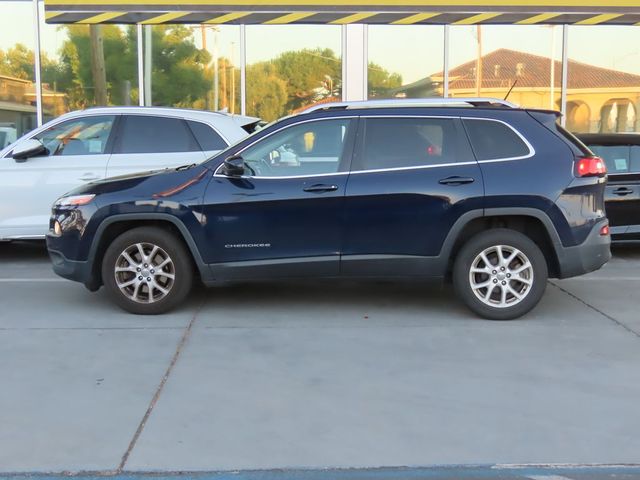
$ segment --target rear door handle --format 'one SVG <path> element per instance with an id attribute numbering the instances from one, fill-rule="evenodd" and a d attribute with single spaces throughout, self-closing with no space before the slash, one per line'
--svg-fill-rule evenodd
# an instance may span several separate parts
<path id="1" fill-rule="evenodd" d="M 306 192 L 318 193 L 329 192 L 338 190 L 338 186 L 336 185 L 320 184 L 315 184 L 310 186 L 303 189 Z"/>
<path id="2" fill-rule="evenodd" d="M 614 194 L 618 195 L 623 196 L 633 193 L 633 190 L 625 187 L 621 187 L 613 191 Z"/>
<path id="3" fill-rule="evenodd" d="M 79 180 L 84 181 L 89 181 L 98 180 L 100 177 L 97 175 L 93 173 L 87 172 L 89 173 L 86 173 L 80 177 L 79 176 Z"/>
<path id="4" fill-rule="evenodd" d="M 459 185 L 473 183 L 475 178 L 467 177 L 456 176 L 452 176 L 439 180 L 439 183 L 445 185 Z"/>

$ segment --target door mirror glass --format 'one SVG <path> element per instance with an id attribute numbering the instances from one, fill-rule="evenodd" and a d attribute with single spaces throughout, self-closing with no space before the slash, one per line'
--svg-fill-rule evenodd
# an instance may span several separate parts
<path id="1" fill-rule="evenodd" d="M 240 155 L 234 155 L 225 159 L 223 165 L 223 173 L 228 176 L 232 176 L 234 177 L 243 175 L 245 171 L 244 158 Z"/>
<path id="2" fill-rule="evenodd" d="M 27 139 L 15 147 L 12 155 L 14 159 L 18 162 L 25 162 L 28 158 L 48 153 L 47 152 L 47 149 L 41 141 L 37 139 Z"/>

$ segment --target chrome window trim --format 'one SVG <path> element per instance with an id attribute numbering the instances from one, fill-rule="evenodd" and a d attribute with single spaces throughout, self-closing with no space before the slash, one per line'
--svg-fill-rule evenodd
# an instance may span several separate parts
<path id="1" fill-rule="evenodd" d="M 513 131 L 525 144 L 529 150 L 529 154 L 517 157 L 510 157 L 482 160 L 477 160 L 465 162 L 450 162 L 438 164 L 380 169 L 364 170 L 356 170 L 345 172 L 339 172 L 320 174 L 281 176 L 257 176 L 245 175 L 233 178 L 254 179 L 293 179 L 323 177 L 339 175 L 360 174 L 427 169 L 455 166 L 464 166 L 488 163 L 496 163 L 521 160 L 527 159 L 533 157 L 536 153 L 534 148 L 528 140 L 515 128 L 507 122 L 493 118 L 469 116 L 437 115 L 407 114 L 401 115 L 365 115 L 343 116 L 327 117 L 310 119 L 288 125 L 272 132 L 242 149 L 236 153 L 241 153 L 248 148 L 276 133 L 290 127 L 314 121 L 339 119 L 344 118 L 359 118 L 363 119 L 374 118 L 411 118 L 450 119 L 492 121 L 500 123 L 505 125 Z M 223 165 L 221 163 L 216 169 L 213 176 L 216 177 L 231 178 L 219 172 Z"/>

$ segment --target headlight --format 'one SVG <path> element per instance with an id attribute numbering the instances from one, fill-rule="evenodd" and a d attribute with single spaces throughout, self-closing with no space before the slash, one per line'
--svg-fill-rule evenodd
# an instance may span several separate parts
<path id="1" fill-rule="evenodd" d="M 91 202 L 95 196 L 95 194 L 89 194 L 85 195 L 77 195 L 59 198 L 55 203 L 55 206 L 80 206 L 85 205 Z"/>

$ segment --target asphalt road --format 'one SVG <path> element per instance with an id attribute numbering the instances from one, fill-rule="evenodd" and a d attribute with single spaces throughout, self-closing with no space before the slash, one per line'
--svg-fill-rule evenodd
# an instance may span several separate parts
<path id="1" fill-rule="evenodd" d="M 40 244 L 0 244 L 0 472 L 92 472 L 124 475 L 133 472 L 277 471 L 284 480 L 289 469 L 365 468 L 443 465 L 487 465 L 488 478 L 610 478 L 592 470 L 508 471 L 510 477 L 495 477 L 496 464 L 640 464 L 640 312 L 640 247 L 616 248 L 614 259 L 602 271 L 577 279 L 551 282 L 540 306 L 526 318 L 512 322 L 491 322 L 477 319 L 457 303 L 450 289 L 420 284 L 333 282 L 295 282 L 255 285 L 245 284 L 195 292 L 184 309 L 159 317 L 136 317 L 117 310 L 102 291 L 92 294 L 79 285 L 54 277 Z M 359 478 L 472 478 L 454 470 L 439 477 L 425 475 L 436 470 L 409 469 L 391 477 L 379 477 L 379 470 L 347 470 Z M 233 478 L 273 478 L 254 472 Z M 343 478 L 334 472 L 328 478 Z"/>

